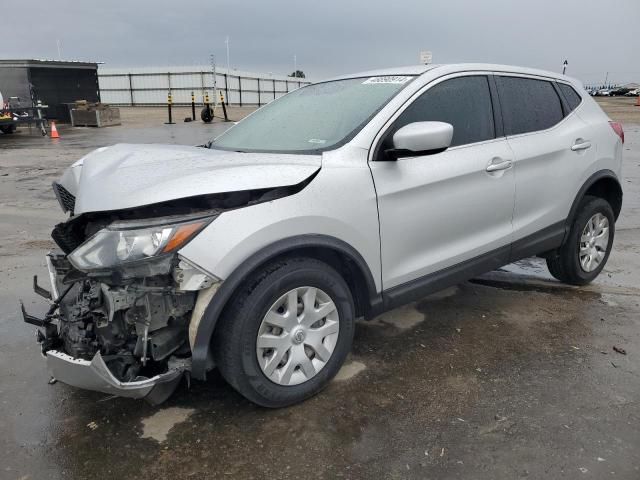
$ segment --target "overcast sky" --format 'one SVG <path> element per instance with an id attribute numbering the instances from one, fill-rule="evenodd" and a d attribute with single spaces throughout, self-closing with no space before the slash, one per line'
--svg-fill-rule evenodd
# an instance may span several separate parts
<path id="1" fill-rule="evenodd" d="M 61 41 L 63 59 L 100 61 L 111 67 L 209 64 L 209 54 L 215 54 L 220 65 L 226 65 L 225 37 L 229 35 L 231 67 L 241 70 L 280 73 L 292 73 L 296 54 L 298 67 L 313 79 L 374 68 L 418 63 L 420 50 L 432 50 L 434 64 L 469 61 L 513 64 L 559 71 L 565 58 L 569 61 L 568 73 L 588 83 L 603 82 L 608 71 L 610 80 L 619 82 L 640 81 L 640 36 L 638 0 L 621 0 L 598 2 L 591 0 L 442 0 L 438 1 L 412 0 L 379 1 L 375 0 L 252 0 L 184 0 L 180 1 L 148 0 L 7 0 L 0 14 L 4 26 L 10 31 L 0 43 L 0 58 L 58 58 L 56 39 Z M 16 28 L 7 27 L 17 20 Z"/>

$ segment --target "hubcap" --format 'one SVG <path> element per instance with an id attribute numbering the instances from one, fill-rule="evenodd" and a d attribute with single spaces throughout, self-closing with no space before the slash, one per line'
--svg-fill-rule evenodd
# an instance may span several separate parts
<path id="1" fill-rule="evenodd" d="M 600 213 L 596 213 L 589 220 L 584 228 L 580 239 L 579 250 L 579 258 L 582 269 L 586 272 L 591 272 L 597 269 L 600 265 L 605 257 L 609 242 L 610 232 L 608 218 Z"/>
<path id="2" fill-rule="evenodd" d="M 256 344 L 256 351 L 258 362 L 264 374 L 273 382 L 282 385 L 295 385 L 303 383 L 314 377 L 327 363 L 333 354 L 339 334 L 339 318 L 337 309 L 331 298 L 321 289 L 306 286 L 291 290 L 283 295 L 273 304 L 264 317 L 259 328 Z"/>

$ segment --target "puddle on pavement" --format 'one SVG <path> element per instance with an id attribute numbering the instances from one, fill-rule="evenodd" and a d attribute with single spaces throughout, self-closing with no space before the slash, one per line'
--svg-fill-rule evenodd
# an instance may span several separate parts
<path id="1" fill-rule="evenodd" d="M 412 303 L 407 305 L 400 307 L 385 313 L 367 322 L 368 325 L 379 326 L 389 326 L 394 327 L 400 331 L 403 331 L 414 327 L 423 321 L 425 316 L 416 309 L 416 303 Z"/>
<path id="2" fill-rule="evenodd" d="M 425 315 L 421 310 L 428 304 L 437 302 L 456 295 L 459 291 L 458 286 L 454 286 L 428 296 L 420 300 L 384 313 L 373 319 L 364 323 L 365 325 L 389 327 L 395 327 L 395 333 L 399 333 L 414 328 L 425 320 Z"/>
<path id="3" fill-rule="evenodd" d="M 610 294 L 601 294 L 600 297 L 600 302 L 608 306 L 611 306 L 616 307 L 620 305 L 614 300 L 615 296 Z"/>
<path id="4" fill-rule="evenodd" d="M 357 375 L 361 372 L 366 369 L 366 365 L 364 363 L 357 361 L 353 361 L 344 365 L 337 374 L 334 379 L 336 381 L 343 381 L 351 379 Z"/>
<path id="5" fill-rule="evenodd" d="M 143 427 L 143 432 L 140 438 L 150 438 L 163 443 L 167 438 L 168 434 L 176 425 L 184 422 L 193 414 L 195 410 L 191 409 L 175 407 L 171 407 L 159 411 L 151 416 L 141 420 Z"/>
<path id="6" fill-rule="evenodd" d="M 532 292 L 552 294 L 560 296 L 565 296 L 569 295 L 576 296 L 586 296 L 595 299 L 601 294 L 580 289 L 580 287 L 574 287 L 569 285 L 557 283 L 550 283 L 546 284 L 541 282 L 531 283 L 526 283 L 521 280 L 516 278 L 512 281 L 507 277 L 504 279 L 484 277 L 479 277 L 468 281 L 469 283 L 488 287 L 497 288 L 503 290 L 523 292 Z"/>

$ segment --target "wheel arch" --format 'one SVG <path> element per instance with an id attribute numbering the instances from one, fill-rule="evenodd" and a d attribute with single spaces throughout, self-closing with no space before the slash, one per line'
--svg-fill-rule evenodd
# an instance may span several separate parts
<path id="1" fill-rule="evenodd" d="M 278 241 L 264 248 L 247 259 L 225 279 L 206 308 L 197 330 L 192 351 L 192 374 L 194 378 L 205 379 L 207 371 L 212 364 L 211 345 L 217 323 L 225 308 L 235 292 L 249 276 L 263 266 L 283 257 L 304 256 L 321 260 L 335 268 L 345 279 L 353 296 L 357 316 L 372 317 L 382 304 L 382 296 L 377 290 L 374 278 L 364 258 L 349 244 L 336 238 L 324 235 L 300 235 Z"/>
<path id="2" fill-rule="evenodd" d="M 586 195 L 590 195 L 605 199 L 611 206 L 614 212 L 614 216 L 616 221 L 621 211 L 623 194 L 621 185 L 617 177 L 613 171 L 609 170 L 600 170 L 590 176 L 580 189 L 573 202 L 567 220 L 567 225 L 565 239 L 572 223 L 576 215 L 581 201 Z"/>

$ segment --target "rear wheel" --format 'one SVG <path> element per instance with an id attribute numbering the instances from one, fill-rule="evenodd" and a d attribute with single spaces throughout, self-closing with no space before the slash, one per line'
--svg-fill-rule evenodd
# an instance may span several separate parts
<path id="1" fill-rule="evenodd" d="M 306 258 L 292 258 L 269 265 L 246 282 L 233 297 L 220 320 L 214 339 L 214 355 L 222 376 L 246 398 L 259 405 L 273 408 L 291 405 L 311 397 L 324 388 L 339 370 L 351 347 L 354 330 L 354 306 L 349 288 L 344 280 L 332 267 L 318 260 Z"/>
<path id="2" fill-rule="evenodd" d="M 15 125 L 6 125 L 8 126 L 4 126 L 0 127 L 0 131 L 1 131 L 5 134 L 12 134 L 15 130 Z"/>
<path id="3" fill-rule="evenodd" d="M 565 243 L 555 252 L 547 258 L 547 265 L 551 274 L 560 281 L 575 285 L 585 285 L 595 279 L 603 269 L 608 259 L 612 247 L 615 230 L 615 218 L 610 204 L 602 198 L 586 196 L 581 203 Z"/>

